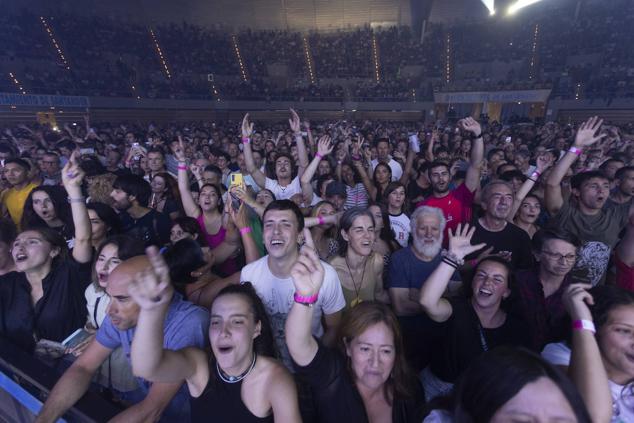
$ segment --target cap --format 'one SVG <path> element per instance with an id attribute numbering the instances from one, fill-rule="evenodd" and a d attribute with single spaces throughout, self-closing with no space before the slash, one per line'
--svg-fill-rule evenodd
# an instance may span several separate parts
<path id="1" fill-rule="evenodd" d="M 345 198 L 347 195 L 346 185 L 344 183 L 337 181 L 332 181 L 327 185 L 326 190 L 326 197 L 335 196 L 333 195 L 338 195 Z"/>

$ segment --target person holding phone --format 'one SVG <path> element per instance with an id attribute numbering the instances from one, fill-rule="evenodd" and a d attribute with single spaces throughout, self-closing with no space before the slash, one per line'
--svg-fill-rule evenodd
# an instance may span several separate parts
<path id="1" fill-rule="evenodd" d="M 27 351 L 32 352 L 38 345 L 45 345 L 47 340 L 59 343 L 79 328 L 84 327 L 86 304 L 84 292 L 90 280 L 91 261 L 93 252 L 91 242 L 91 227 L 81 187 L 84 173 L 78 165 L 78 152 L 74 152 L 62 173 L 64 186 L 68 194 L 75 230 L 73 251 L 69 253 L 66 243 L 59 233 L 47 227 L 41 227 L 24 230 L 14 239 L 11 252 L 17 269 L 0 277 L 0 335 Z"/>

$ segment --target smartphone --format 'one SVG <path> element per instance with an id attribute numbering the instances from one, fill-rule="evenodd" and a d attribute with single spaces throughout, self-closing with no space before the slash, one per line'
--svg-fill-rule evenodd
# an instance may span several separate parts
<path id="1" fill-rule="evenodd" d="M 64 340 L 60 343 L 67 348 L 73 348 L 75 347 L 90 337 L 92 334 L 84 329 L 80 328 L 74 332 Z"/>
<path id="2" fill-rule="evenodd" d="M 5 159 L 0 159 L 0 167 L 4 167 L 5 165 Z"/>
<path id="3" fill-rule="evenodd" d="M 242 185 L 243 183 L 243 175 L 240 173 L 232 173 L 230 176 L 230 184 L 231 186 Z"/>
<path id="4" fill-rule="evenodd" d="M 137 142 L 136 142 L 132 144 L 132 147 L 138 147 L 141 145 Z"/>
<path id="5" fill-rule="evenodd" d="M 508 143 L 510 143 L 512 139 L 512 137 L 508 136 L 505 138 L 505 142 Z"/>
<path id="6" fill-rule="evenodd" d="M 80 148 L 80 154 L 83 155 L 93 155 L 95 152 L 96 151 L 92 148 Z"/>

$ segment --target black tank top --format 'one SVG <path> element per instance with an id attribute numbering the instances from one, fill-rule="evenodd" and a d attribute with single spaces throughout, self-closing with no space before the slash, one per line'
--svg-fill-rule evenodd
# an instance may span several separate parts
<path id="1" fill-rule="evenodd" d="M 253 415 L 243 403 L 241 397 L 241 391 L 242 381 L 231 384 L 223 381 L 219 378 L 215 371 L 215 365 L 210 364 L 210 370 L 211 372 L 208 384 L 202 394 L 197 398 L 191 398 L 191 415 L 193 423 L 202 422 L 237 423 L 273 423 L 274 419 L 272 414 L 263 418 Z"/>

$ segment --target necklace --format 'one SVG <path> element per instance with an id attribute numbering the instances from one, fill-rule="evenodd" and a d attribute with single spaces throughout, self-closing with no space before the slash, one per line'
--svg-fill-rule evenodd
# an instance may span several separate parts
<path id="1" fill-rule="evenodd" d="M 345 261 L 352 281 L 354 290 L 356 295 L 356 298 L 352 301 L 351 302 L 351 307 L 353 307 L 357 305 L 361 302 L 360 295 L 360 291 L 362 287 L 363 282 L 365 273 L 367 258 L 367 257 L 364 259 L 363 266 L 362 276 L 361 281 L 358 289 L 355 281 L 348 262 L 347 257 L 344 257 Z"/>
<path id="2" fill-rule="evenodd" d="M 217 372 L 219 376 L 224 382 L 232 384 L 239 382 L 249 375 L 255 366 L 257 356 L 254 352 L 252 362 L 248 369 L 240 375 L 236 376 L 227 375 L 219 366 L 217 361 L 216 366 Z"/>

